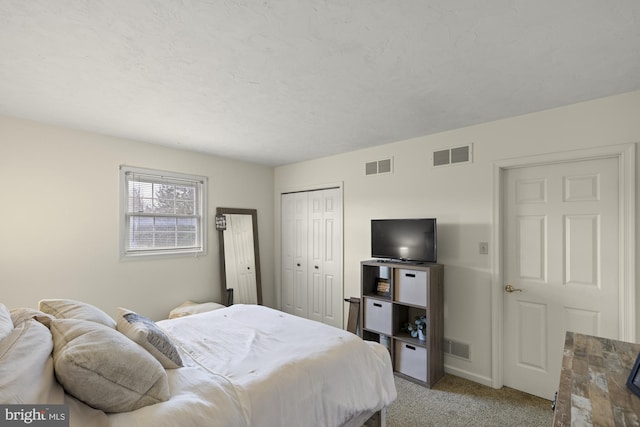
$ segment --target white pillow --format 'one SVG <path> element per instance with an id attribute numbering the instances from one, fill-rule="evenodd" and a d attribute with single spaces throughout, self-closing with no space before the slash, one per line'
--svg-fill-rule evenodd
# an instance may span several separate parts
<path id="1" fill-rule="evenodd" d="M 0 340 L 7 336 L 14 328 L 14 324 L 11 318 L 10 312 L 5 305 L 0 303 Z"/>
<path id="2" fill-rule="evenodd" d="M 175 308 L 169 313 L 169 319 L 171 319 L 185 316 L 215 310 L 226 307 L 224 305 L 213 302 L 202 303 L 198 303 L 187 301 L 186 302 Z"/>
<path id="3" fill-rule="evenodd" d="M 172 369 L 182 367 L 183 363 L 176 347 L 169 337 L 151 320 L 132 311 L 124 308 L 118 307 L 117 330 L 147 350 L 152 355 L 167 369 Z"/>
<path id="4" fill-rule="evenodd" d="M 78 319 L 87 320 L 99 323 L 112 328 L 116 328 L 116 322 L 106 313 L 93 305 L 83 302 L 67 299 L 42 299 L 38 305 L 38 309 L 59 319 Z"/>
<path id="5" fill-rule="evenodd" d="M 57 319 L 52 321 L 50 327 L 54 342 L 53 358 L 56 377 L 68 393 L 91 406 L 106 412 L 127 412 L 167 400 L 170 396 L 168 380 L 166 372 L 160 363 L 144 349 L 117 331 L 99 323 L 84 320 L 68 319 Z"/>
<path id="6" fill-rule="evenodd" d="M 20 323 L 0 342 L 0 404 L 62 404 L 64 392 L 55 379 L 51 354 L 53 346 L 52 338 L 48 328 L 35 320 L 31 319 Z"/>
<path id="7" fill-rule="evenodd" d="M 30 319 L 34 319 L 45 326 L 49 327 L 51 320 L 56 319 L 51 315 L 43 312 L 32 308 L 12 308 L 10 311 L 11 318 L 15 326 L 16 326 L 25 321 Z"/>

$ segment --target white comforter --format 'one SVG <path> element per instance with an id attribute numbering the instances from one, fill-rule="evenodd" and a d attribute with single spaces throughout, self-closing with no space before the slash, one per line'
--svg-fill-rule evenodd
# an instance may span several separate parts
<path id="1" fill-rule="evenodd" d="M 106 415 L 110 426 L 255 426 L 360 426 L 369 415 L 392 402 L 396 397 L 390 358 L 386 349 L 378 344 L 364 341 L 348 332 L 261 306 L 251 305 L 234 305 L 227 308 L 180 318 L 161 321 L 157 324 L 169 334 L 181 350 L 185 367 L 168 371 L 172 397 L 168 401 L 131 412 Z"/>

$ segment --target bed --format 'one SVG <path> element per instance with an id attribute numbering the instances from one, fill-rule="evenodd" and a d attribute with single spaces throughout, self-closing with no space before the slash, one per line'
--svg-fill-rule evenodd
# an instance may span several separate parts
<path id="1" fill-rule="evenodd" d="M 270 426 L 280 425 L 303 426 L 360 426 L 396 399 L 396 393 L 389 353 L 382 345 L 362 340 L 349 332 L 258 305 L 237 305 L 154 323 L 130 310 L 120 309 L 115 320 L 92 306 L 70 300 L 47 300 L 59 305 L 54 309 L 41 304 L 39 310 L 21 309 L 8 310 L 0 304 L 0 404 L 67 404 L 71 426 Z M 110 375 L 117 375 L 106 387 L 140 376 L 132 385 L 106 391 L 83 377 L 92 375 L 101 380 Z M 142 383 L 140 391 L 123 406 L 108 406 Z M 130 361 L 128 351 L 134 351 L 144 359 L 137 365 Z M 117 364 L 113 371 L 93 373 L 111 363 Z M 160 356 L 153 353 L 164 344 L 168 345 Z M 158 345 L 158 334 L 168 341 Z M 83 364 L 81 374 L 76 365 Z M 156 339 L 154 348 L 148 346 Z"/>

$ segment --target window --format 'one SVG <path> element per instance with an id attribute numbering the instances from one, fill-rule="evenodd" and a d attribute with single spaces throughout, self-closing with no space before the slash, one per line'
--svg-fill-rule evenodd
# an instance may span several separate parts
<path id="1" fill-rule="evenodd" d="M 121 166 L 120 177 L 122 192 L 121 245 L 121 255 L 126 258 L 147 255 L 178 254 L 205 254 L 206 218 L 206 177 L 194 176 L 176 173 Z"/>

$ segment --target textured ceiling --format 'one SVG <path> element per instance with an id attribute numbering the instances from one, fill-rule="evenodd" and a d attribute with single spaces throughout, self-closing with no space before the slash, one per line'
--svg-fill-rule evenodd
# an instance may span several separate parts
<path id="1" fill-rule="evenodd" d="M 190 0 L 0 0 L 0 114 L 25 118 L 127 138 L 188 149 L 270 165 L 282 165 L 620 93 L 640 89 L 640 1 L 634 0 L 485 0 L 437 0 L 265 1 L 237 0 L 202 1 Z"/>

